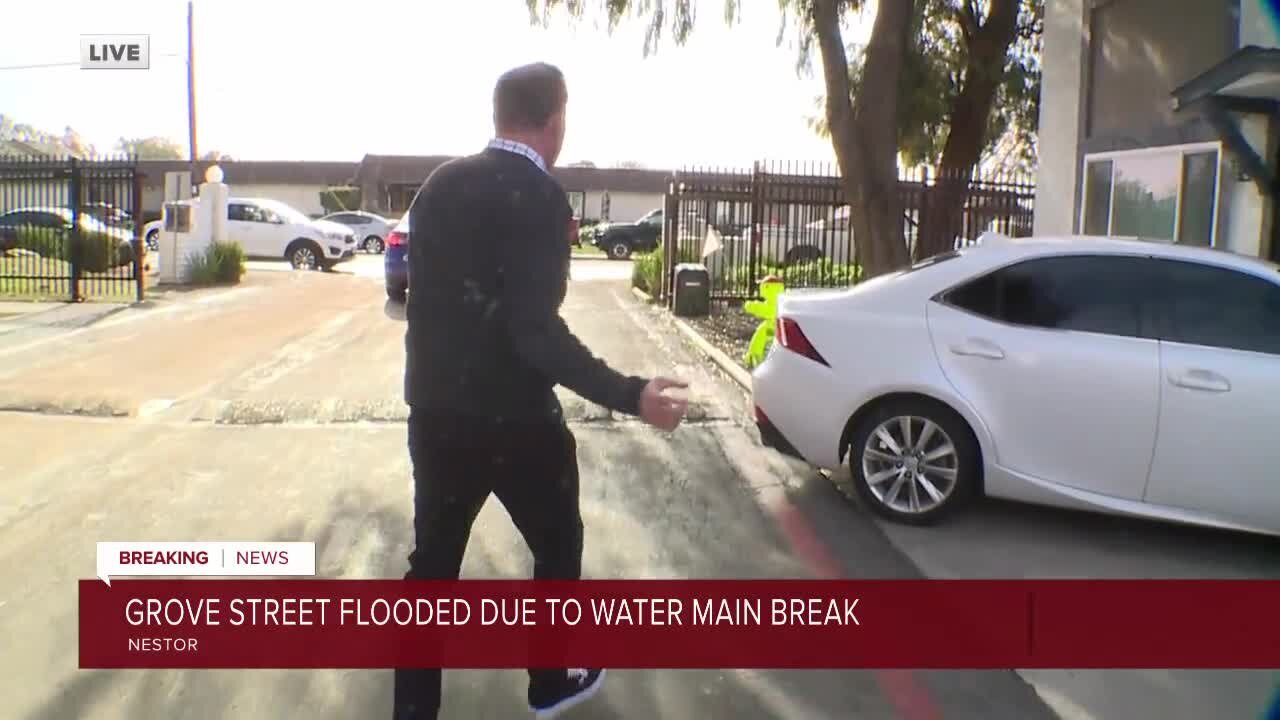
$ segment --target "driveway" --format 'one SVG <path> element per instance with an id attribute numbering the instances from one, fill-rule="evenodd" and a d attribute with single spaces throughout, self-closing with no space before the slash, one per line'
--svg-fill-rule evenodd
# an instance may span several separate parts
<path id="1" fill-rule="evenodd" d="M 318 573 L 329 578 L 399 577 L 409 549 L 411 486 L 403 436 L 403 308 L 383 301 L 378 256 L 358 258 L 335 273 L 275 272 L 255 265 L 242 289 L 191 292 L 116 313 L 94 324 L 13 344 L 0 335 L 0 436 L 13 451 L 0 452 L 0 627 L 8 716 L 18 718 L 363 718 L 388 716 L 391 674 L 386 671 L 78 671 L 74 579 L 93 576 L 93 543 L 104 540 L 296 540 L 317 542 Z M 630 264 L 576 260 L 565 317 L 592 349 L 633 374 L 677 374 L 693 381 L 691 421 L 669 437 L 565 394 L 566 413 L 579 440 L 586 543 L 585 574 L 597 578 L 919 577 L 940 567 L 966 572 L 961 550 L 937 549 L 941 536 L 914 538 L 880 528 L 847 503 L 832 482 L 758 447 L 741 391 L 708 368 L 657 312 L 636 302 L 627 289 Z M 607 690 L 573 718 L 1053 718 L 1034 690 L 1015 672 L 724 671 L 612 672 Z M 446 672 L 446 718 L 507 718 L 523 707 L 523 672 Z M 490 502 L 480 515 L 464 565 L 465 577 L 526 576 L 532 562 L 500 506 Z"/>

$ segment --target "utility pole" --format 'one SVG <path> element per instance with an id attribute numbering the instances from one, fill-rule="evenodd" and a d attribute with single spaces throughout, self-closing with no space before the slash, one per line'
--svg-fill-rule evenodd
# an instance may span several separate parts
<path id="1" fill-rule="evenodd" d="M 189 128 L 189 149 L 192 178 L 193 184 L 197 182 L 196 163 L 198 158 L 197 149 L 195 94 L 194 85 L 195 80 L 194 69 L 193 30 L 193 2 L 188 0 L 187 7 L 187 38 L 188 42 L 187 57 L 187 85 Z"/>

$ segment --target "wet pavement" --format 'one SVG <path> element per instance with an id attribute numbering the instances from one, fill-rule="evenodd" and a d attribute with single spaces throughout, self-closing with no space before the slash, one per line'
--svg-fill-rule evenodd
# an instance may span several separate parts
<path id="1" fill-rule="evenodd" d="M 243 289 L 202 291 L 123 312 L 32 345 L 0 342 L 0 408 L 21 412 L 0 412 L 0 569 L 0 615 L 7 716 L 17 718 L 385 718 L 389 716 L 390 671 L 78 671 L 74 579 L 93 576 L 93 543 L 103 540 L 296 540 L 317 542 L 317 573 L 327 577 L 399 577 L 405 569 L 410 535 L 411 492 L 401 398 L 404 312 L 384 299 L 377 256 L 358 259 L 335 273 L 251 272 Z M 584 573 L 595 578 L 923 577 L 923 570 L 964 576 L 964 559 L 934 547 L 944 537 L 893 536 L 848 503 L 833 482 L 758 446 L 741 390 L 708 368 L 662 316 L 628 292 L 629 263 L 574 261 L 574 281 L 564 312 L 569 324 L 595 352 L 629 373 L 678 375 L 691 380 L 691 421 L 669 436 L 564 394 L 567 415 L 579 440 L 586 547 Z M 604 692 L 569 718 L 1053 718 L 1031 685 L 1015 672 L 724 671 L 612 671 Z M 446 672 L 445 718 L 521 717 L 525 675 L 518 671 Z M 525 577 L 532 561 L 500 505 L 490 502 L 480 514 L 464 565 L 465 577 Z M 1103 686 L 1084 687 L 1044 686 L 1081 699 Z M 972 548 L 984 531 L 970 527 L 960 535 Z"/>

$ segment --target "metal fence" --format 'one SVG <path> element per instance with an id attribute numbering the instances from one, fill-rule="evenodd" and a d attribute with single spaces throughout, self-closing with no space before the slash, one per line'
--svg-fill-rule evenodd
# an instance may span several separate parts
<path id="1" fill-rule="evenodd" d="M 101 299 L 114 300 L 143 299 L 145 275 L 142 268 L 145 246 L 140 240 L 137 219 L 142 197 L 142 177 L 133 158 L 94 159 L 0 156 L 0 297 L 72 300 Z"/>
<path id="2" fill-rule="evenodd" d="M 855 284 L 859 278 L 858 248 L 841 179 L 833 165 L 817 163 L 756 162 L 751 169 L 685 169 L 673 175 L 664 203 L 663 277 L 659 295 L 669 301 L 675 267 L 684 262 L 701 262 L 711 274 L 711 294 L 713 301 L 742 301 L 756 296 L 760 278 L 770 274 L 782 277 L 789 287 L 840 287 Z M 933 240 L 954 246 L 968 244 L 987 229 L 1017 237 L 1030 235 L 1034 204 L 1034 185 L 1028 177 L 974 175 L 967 183 L 956 183 L 957 178 L 918 173 L 904 173 L 898 182 L 904 210 L 903 225 L 904 239 L 913 256 L 921 245 L 923 229 Z"/>

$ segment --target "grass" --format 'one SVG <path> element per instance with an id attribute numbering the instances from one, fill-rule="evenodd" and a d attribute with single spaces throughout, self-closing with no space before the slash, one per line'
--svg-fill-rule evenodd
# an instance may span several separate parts
<path id="1" fill-rule="evenodd" d="M 28 256 L 22 257 L 12 257 L 0 255 L 0 299 L 45 300 L 56 300 L 67 301 L 71 299 L 70 264 L 58 259 Z M 128 301 L 136 298 L 136 283 L 117 279 L 120 275 L 130 273 L 129 269 L 125 268 L 115 273 L 82 273 L 80 287 L 82 295 L 89 299 L 100 300 Z"/>
<path id="2" fill-rule="evenodd" d="M 580 246 L 576 246 L 571 249 L 571 254 L 575 256 L 605 257 L 606 255 L 604 251 L 593 245 L 585 244 Z"/>

